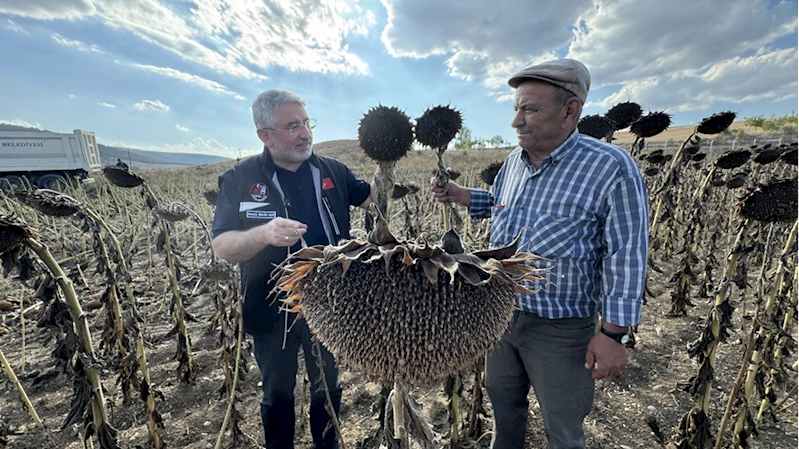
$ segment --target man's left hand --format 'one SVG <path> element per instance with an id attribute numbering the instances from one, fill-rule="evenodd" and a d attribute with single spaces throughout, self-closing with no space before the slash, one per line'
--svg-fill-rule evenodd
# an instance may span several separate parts
<path id="1" fill-rule="evenodd" d="M 627 363 L 627 350 L 625 346 L 599 332 L 592 337 L 589 343 L 585 359 L 585 368 L 592 371 L 592 377 L 597 380 L 618 375 L 623 371 Z"/>

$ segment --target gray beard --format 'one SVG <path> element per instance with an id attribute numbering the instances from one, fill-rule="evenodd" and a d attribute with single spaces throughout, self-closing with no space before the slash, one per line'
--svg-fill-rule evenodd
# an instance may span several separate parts
<path id="1" fill-rule="evenodd" d="M 279 151 L 281 157 L 285 159 L 288 162 L 292 162 L 301 163 L 309 159 L 313 153 L 313 145 L 311 144 L 307 153 L 300 154 L 293 150 L 293 147 L 288 149 Z"/>

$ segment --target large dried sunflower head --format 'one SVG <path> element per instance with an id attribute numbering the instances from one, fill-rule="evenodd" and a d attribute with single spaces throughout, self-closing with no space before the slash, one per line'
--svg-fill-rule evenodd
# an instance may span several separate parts
<path id="1" fill-rule="evenodd" d="M 797 201 L 797 193 L 799 186 L 796 179 L 775 181 L 762 186 L 749 193 L 739 205 L 739 214 L 744 218 L 765 222 L 792 222 L 797 220 L 799 205 Z"/>
<path id="2" fill-rule="evenodd" d="M 481 170 L 480 177 L 482 181 L 490 186 L 494 183 L 495 179 L 503 164 L 503 162 L 496 161 L 490 164 Z"/>
<path id="3" fill-rule="evenodd" d="M 106 166 L 102 169 L 105 177 L 113 184 L 118 187 L 129 188 L 136 187 L 141 185 L 146 181 L 141 176 L 125 168 L 114 166 Z"/>
<path id="4" fill-rule="evenodd" d="M 360 370 L 371 379 L 385 383 L 397 382 L 404 385 L 425 384 L 452 372 L 484 355 L 501 337 L 509 324 L 519 291 L 529 292 L 527 283 L 540 281 L 542 272 L 531 264 L 538 258 L 529 253 L 517 253 L 517 243 L 497 250 L 450 255 L 441 247 L 422 242 L 399 242 L 394 239 L 385 239 L 383 245 L 352 239 L 339 246 L 309 247 L 294 254 L 295 262 L 285 266 L 277 287 L 289 293 L 286 306 L 303 313 L 310 328 L 322 344 L 335 354 L 342 366 Z"/>
<path id="5" fill-rule="evenodd" d="M 647 115 L 640 118 L 630 125 L 630 132 L 640 138 L 648 138 L 659 134 L 667 129 L 671 124 L 671 116 L 664 112 L 652 112 Z"/>
<path id="6" fill-rule="evenodd" d="M 396 107 L 388 107 L 380 105 L 369 110 L 360 121 L 358 132 L 360 146 L 368 157 L 377 162 L 390 162 L 398 160 L 404 156 L 410 149 L 414 139 L 413 127 L 408 116 Z"/>
<path id="7" fill-rule="evenodd" d="M 633 102 L 625 102 L 619 103 L 606 112 L 605 116 L 614 123 L 614 129 L 619 130 L 629 127 L 632 123 L 641 118 L 642 112 L 641 106 Z"/>
<path id="8" fill-rule="evenodd" d="M 16 191 L 15 194 L 20 201 L 47 215 L 61 217 L 72 216 L 81 210 L 83 206 L 80 202 L 68 195 L 50 190 L 39 189 L 32 191 Z"/>
<path id="9" fill-rule="evenodd" d="M 416 119 L 416 123 L 415 132 L 417 141 L 423 145 L 436 149 L 446 148 L 448 145 L 461 129 L 463 124 L 460 112 L 448 106 L 436 106 L 426 110 L 421 117 Z"/>
<path id="10" fill-rule="evenodd" d="M 590 115 L 582 117 L 578 124 L 578 129 L 580 133 L 597 139 L 605 138 L 614 128 L 614 124 L 606 117 L 598 115 Z"/>
<path id="11" fill-rule="evenodd" d="M 716 167 L 723 169 L 733 169 L 741 166 L 748 162 L 751 156 L 751 152 L 747 150 L 738 150 L 726 153 L 717 159 L 715 163 Z"/>
<path id="12" fill-rule="evenodd" d="M 696 129 L 698 133 L 708 135 L 718 134 L 724 131 L 732 124 L 736 117 L 736 113 L 729 111 L 712 114 L 711 116 L 703 119 L 699 124 Z"/>

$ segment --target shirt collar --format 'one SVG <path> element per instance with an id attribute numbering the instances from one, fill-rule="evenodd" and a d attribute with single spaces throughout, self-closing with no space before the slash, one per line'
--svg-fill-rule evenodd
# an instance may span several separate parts
<path id="1" fill-rule="evenodd" d="M 576 146 L 579 140 L 580 135 L 578 130 L 576 128 L 569 137 L 548 156 L 556 163 L 565 158 Z"/>
<path id="2" fill-rule="evenodd" d="M 580 136 L 579 132 L 576 128 L 564 142 L 554 149 L 542 162 L 542 167 L 544 166 L 543 162 L 548 160 L 554 163 L 556 163 L 565 158 L 578 143 Z M 522 149 L 522 153 L 520 156 L 525 164 L 530 165 L 528 159 L 526 150 Z"/>

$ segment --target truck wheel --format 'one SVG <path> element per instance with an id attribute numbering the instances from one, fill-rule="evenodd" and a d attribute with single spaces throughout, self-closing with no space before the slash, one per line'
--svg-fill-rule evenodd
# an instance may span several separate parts
<path id="1" fill-rule="evenodd" d="M 18 190 L 25 189 L 25 184 L 23 180 L 20 176 L 14 175 L 8 175 L 0 178 L 0 189 L 5 193 L 9 193 L 14 190 Z"/>
<path id="2" fill-rule="evenodd" d="M 52 174 L 48 174 L 40 177 L 37 183 L 38 187 L 41 188 L 59 191 L 64 191 L 68 186 L 68 182 L 63 176 L 59 175 Z"/>

